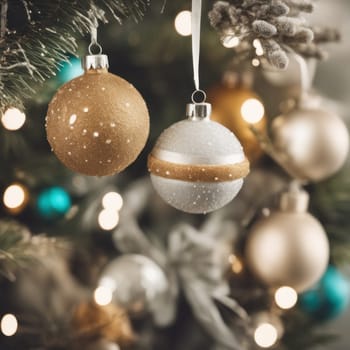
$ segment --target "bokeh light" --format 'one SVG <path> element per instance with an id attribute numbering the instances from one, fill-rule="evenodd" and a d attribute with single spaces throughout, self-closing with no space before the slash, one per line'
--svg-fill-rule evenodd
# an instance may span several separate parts
<path id="1" fill-rule="evenodd" d="M 187 36 L 191 35 L 192 31 L 191 26 L 191 12 L 186 10 L 187 11 L 182 11 L 179 13 L 177 15 L 174 22 L 174 25 L 177 32 L 179 34 L 182 36 Z"/>
<path id="2" fill-rule="evenodd" d="M 1 121 L 5 129 L 13 131 L 20 129 L 24 124 L 26 119 L 26 115 L 18 109 L 16 108 L 8 108 L 2 116 Z"/>
<path id="3" fill-rule="evenodd" d="M 251 124 L 258 123 L 263 117 L 265 112 L 263 104 L 258 100 L 254 98 L 249 98 L 251 99 L 248 99 L 242 104 L 241 109 L 241 114 L 243 119 L 247 122 Z"/>
<path id="4" fill-rule="evenodd" d="M 282 309 L 289 309 L 293 307 L 294 307 L 297 302 L 298 298 L 297 292 L 292 288 L 287 286 L 283 286 L 283 287 L 278 288 L 275 293 L 274 298 L 277 305 L 278 306 Z"/>

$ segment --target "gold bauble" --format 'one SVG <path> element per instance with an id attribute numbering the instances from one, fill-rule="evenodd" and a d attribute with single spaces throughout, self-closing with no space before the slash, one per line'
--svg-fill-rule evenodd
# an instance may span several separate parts
<path id="1" fill-rule="evenodd" d="M 280 209 L 271 213 L 269 216 L 257 221 L 250 231 L 246 244 L 246 259 L 251 271 L 265 284 L 270 287 L 290 286 L 300 293 L 311 287 L 321 278 L 327 267 L 329 258 L 329 245 L 326 233 L 320 223 L 311 215 L 307 211 L 308 196 L 303 190 L 295 193 L 289 192 L 284 193 L 281 198 Z"/>
<path id="2" fill-rule="evenodd" d="M 132 327 L 126 311 L 118 306 L 113 304 L 110 304 L 106 306 L 100 306 L 92 302 L 84 302 L 77 306 L 77 307 L 74 311 L 72 319 L 72 326 L 75 332 L 86 335 L 87 339 L 96 338 L 102 338 L 113 342 L 117 342 L 120 344 L 126 344 L 131 342 L 134 338 Z"/>
<path id="3" fill-rule="evenodd" d="M 284 115 L 277 117 L 272 124 L 272 139 L 275 149 L 288 164 L 293 176 L 299 178 L 300 180 L 319 181 L 323 180 L 337 172 L 343 165 L 347 158 L 349 146 L 349 135 L 345 124 L 340 117 L 331 112 L 318 108 L 299 107 Z"/>
<path id="4" fill-rule="evenodd" d="M 241 108 L 244 102 L 250 99 L 255 99 L 261 102 L 260 98 L 249 89 L 244 87 L 232 87 L 223 84 L 212 88 L 208 94 L 208 99 L 212 104 L 212 120 L 217 121 L 232 131 L 240 141 L 243 147 L 245 153 L 249 161 L 256 161 L 262 156 L 263 152 L 256 137 L 250 129 L 250 124 L 243 119 L 241 112 Z M 266 127 L 266 119 L 264 116 L 260 121 L 254 124 L 254 128 L 261 132 L 264 132 Z"/>
<path id="5" fill-rule="evenodd" d="M 109 175 L 120 172 L 135 160 L 145 145 L 149 132 L 149 117 L 146 105 L 141 95 L 132 85 L 123 79 L 110 73 L 105 69 L 88 69 L 83 75 L 69 82 L 60 88 L 50 103 L 46 121 L 47 137 L 52 149 L 59 159 L 69 168 L 85 175 L 100 176 Z"/>

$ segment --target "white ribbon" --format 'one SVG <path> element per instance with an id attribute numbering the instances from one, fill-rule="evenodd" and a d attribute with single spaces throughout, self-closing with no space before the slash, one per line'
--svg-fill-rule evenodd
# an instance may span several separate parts
<path id="1" fill-rule="evenodd" d="M 196 90 L 199 90 L 199 64 L 200 42 L 200 34 L 201 18 L 201 14 L 202 0 L 192 0 L 191 24 L 192 32 L 192 52 L 193 68 L 194 82 Z"/>

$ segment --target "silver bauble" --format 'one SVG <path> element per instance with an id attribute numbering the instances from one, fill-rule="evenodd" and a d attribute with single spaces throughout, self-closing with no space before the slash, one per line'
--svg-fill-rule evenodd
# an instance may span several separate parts
<path id="1" fill-rule="evenodd" d="M 299 292 L 304 291 L 311 287 L 321 278 L 327 267 L 329 258 L 329 243 L 325 232 L 319 221 L 307 212 L 308 196 L 304 191 L 282 193 L 279 210 L 274 211 L 267 217 L 262 218 L 253 225 L 246 242 L 246 259 L 251 270 L 265 285 L 272 287 L 290 286 Z"/>
<path id="2" fill-rule="evenodd" d="M 340 117 L 333 113 L 319 108 L 300 107 L 293 110 L 285 115 L 280 116 L 275 119 L 272 124 L 272 139 L 275 149 L 288 164 L 293 176 L 301 180 L 314 181 L 320 181 L 334 174 L 342 167 L 346 160 L 348 154 L 349 142 L 349 135 L 345 124 Z"/>
<path id="3" fill-rule="evenodd" d="M 161 134 L 149 158 L 148 164 L 153 185 L 158 194 L 170 205 L 185 212 L 194 213 L 204 213 L 213 211 L 222 207 L 232 200 L 237 194 L 243 185 L 243 177 L 249 172 L 249 164 L 245 157 L 240 143 L 233 133 L 220 124 L 209 119 L 210 111 L 210 104 L 206 103 L 188 105 L 187 115 L 189 119 L 175 123 Z"/>
<path id="4" fill-rule="evenodd" d="M 162 299 L 163 294 L 167 292 L 169 288 L 168 280 L 163 270 L 153 261 L 146 256 L 134 254 L 125 254 L 115 259 L 106 266 L 101 275 L 98 285 L 109 289 L 113 294 L 113 301 L 130 312 L 136 314 L 141 314 L 147 311 L 151 311 L 156 308 L 157 298 Z"/>

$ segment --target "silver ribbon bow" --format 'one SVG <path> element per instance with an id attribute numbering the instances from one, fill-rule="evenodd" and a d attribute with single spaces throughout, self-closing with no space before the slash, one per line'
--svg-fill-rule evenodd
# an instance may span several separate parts
<path id="1" fill-rule="evenodd" d="M 223 221 L 220 215 L 211 214 L 199 231 L 187 223 L 180 223 L 168 234 L 168 248 L 161 248 L 149 240 L 142 231 L 137 222 L 137 218 L 143 208 L 143 204 L 149 203 L 149 196 L 148 187 L 142 181 L 124 194 L 124 205 L 121 215 L 120 225 L 115 231 L 113 236 L 116 246 L 124 253 L 135 253 L 147 256 L 155 261 L 166 272 L 170 287 L 168 293 L 151 306 L 151 311 L 157 325 L 164 326 L 168 325 L 174 321 L 177 307 L 176 303 L 180 287 L 182 289 L 186 298 L 192 309 L 194 315 L 206 331 L 220 344 L 227 349 L 240 350 L 241 346 L 234 332 L 224 321 L 217 306 L 218 303 L 224 306 L 248 324 L 248 317 L 244 309 L 233 299 L 229 297 L 229 286 L 224 276 L 228 263 L 228 259 L 237 231 L 236 225 L 229 221 Z"/>

